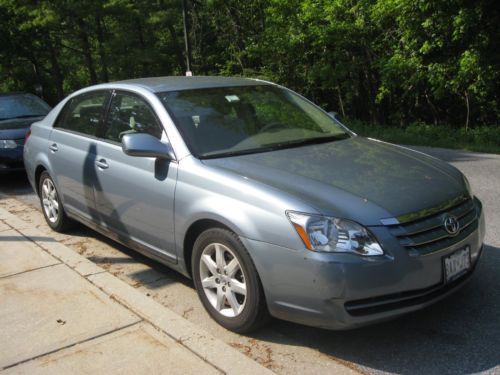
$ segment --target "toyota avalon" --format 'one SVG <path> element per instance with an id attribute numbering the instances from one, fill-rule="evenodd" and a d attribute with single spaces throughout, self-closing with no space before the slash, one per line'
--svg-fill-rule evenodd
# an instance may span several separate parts
<path id="1" fill-rule="evenodd" d="M 408 148 L 358 136 L 333 117 L 297 93 L 276 84 L 252 79 L 212 77 L 164 77 L 139 79 L 91 86 L 68 96 L 41 121 L 33 124 L 23 154 L 30 182 L 39 196 L 48 226 L 62 232 L 76 220 L 192 278 L 204 308 L 220 325 L 237 332 L 248 332 L 262 325 L 269 316 L 328 329 L 347 329 L 385 320 L 425 307 L 455 291 L 469 279 L 481 254 L 485 225 L 481 202 L 473 195 L 465 175 L 444 162 Z"/>

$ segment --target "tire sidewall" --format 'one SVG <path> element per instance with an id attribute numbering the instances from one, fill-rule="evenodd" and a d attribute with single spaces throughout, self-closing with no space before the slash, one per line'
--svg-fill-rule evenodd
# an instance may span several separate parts
<path id="1" fill-rule="evenodd" d="M 253 263 L 246 249 L 236 236 L 230 232 L 224 229 L 214 228 L 206 231 L 201 234 L 195 242 L 193 247 L 192 264 L 192 270 L 193 280 L 200 299 L 206 309 L 214 320 L 227 329 L 238 332 L 246 331 L 249 326 L 253 325 L 259 311 L 262 300 L 260 290 L 260 283 Z M 200 267 L 201 256 L 204 249 L 212 243 L 220 243 L 230 248 L 236 257 L 244 273 L 247 290 L 245 305 L 242 312 L 237 317 L 227 317 L 218 312 L 210 303 L 201 284 Z"/>

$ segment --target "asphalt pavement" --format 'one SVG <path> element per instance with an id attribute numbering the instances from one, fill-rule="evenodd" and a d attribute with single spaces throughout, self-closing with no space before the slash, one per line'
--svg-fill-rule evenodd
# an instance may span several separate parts
<path id="1" fill-rule="evenodd" d="M 224 341 L 266 367 L 278 373 L 315 373 L 334 370 L 336 364 L 341 363 L 361 373 L 379 374 L 387 373 L 431 374 L 500 373 L 500 198 L 500 155 L 474 153 L 457 150 L 435 149 L 419 147 L 417 149 L 447 161 L 459 168 L 469 179 L 474 193 L 482 200 L 486 215 L 487 229 L 484 252 L 475 274 L 467 285 L 454 295 L 430 307 L 386 323 L 350 331 L 337 332 L 311 328 L 274 319 L 266 328 L 250 336 L 242 336 L 226 331 L 211 320 L 202 308 L 191 282 L 167 268 L 107 239 L 88 229 L 80 227 L 65 235 L 55 234 L 55 238 L 143 293 Z M 0 192 L 15 198 L 20 202 L 0 206 L 19 216 L 41 230 L 48 230 L 39 211 L 39 204 L 24 176 L 0 176 Z"/>

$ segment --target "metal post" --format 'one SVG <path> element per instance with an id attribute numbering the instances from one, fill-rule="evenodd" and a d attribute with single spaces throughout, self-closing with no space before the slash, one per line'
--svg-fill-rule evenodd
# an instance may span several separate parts
<path id="1" fill-rule="evenodd" d="M 185 41 L 186 57 L 186 76 L 191 76 L 193 75 L 191 69 L 191 48 L 188 30 L 189 32 L 189 25 L 187 15 L 187 0 L 182 0 L 182 12 L 183 16 L 184 36 Z"/>

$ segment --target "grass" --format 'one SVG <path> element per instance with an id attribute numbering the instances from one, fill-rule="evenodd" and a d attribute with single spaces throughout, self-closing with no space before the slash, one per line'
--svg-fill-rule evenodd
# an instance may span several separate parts
<path id="1" fill-rule="evenodd" d="M 486 126 L 470 128 L 466 132 L 464 128 L 454 128 L 442 125 L 430 125 L 418 123 L 410 125 L 404 128 L 383 126 L 379 125 L 370 125 L 354 121 L 350 121 L 348 126 L 359 135 L 374 138 L 393 143 L 411 145 L 425 146 L 458 149 L 479 152 L 500 154 L 500 126 Z"/>

